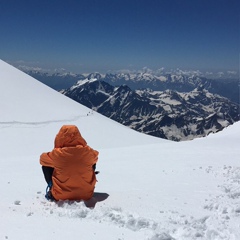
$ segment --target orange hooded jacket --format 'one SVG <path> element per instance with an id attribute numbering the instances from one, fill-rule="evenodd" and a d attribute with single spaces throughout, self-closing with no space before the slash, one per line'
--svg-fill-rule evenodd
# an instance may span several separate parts
<path id="1" fill-rule="evenodd" d="M 92 167 L 97 162 L 98 158 L 98 151 L 94 150 L 87 145 L 87 143 L 81 135 L 77 127 L 73 125 L 64 125 L 60 130 L 55 139 L 55 146 L 52 151 L 47 153 L 43 153 L 40 157 L 40 163 L 42 166 L 46 166 L 54 168 L 52 177 L 52 181 L 53 185 L 51 190 L 53 197 L 57 200 L 87 200 L 91 198 L 93 194 L 96 182 L 96 177 L 94 171 Z"/>

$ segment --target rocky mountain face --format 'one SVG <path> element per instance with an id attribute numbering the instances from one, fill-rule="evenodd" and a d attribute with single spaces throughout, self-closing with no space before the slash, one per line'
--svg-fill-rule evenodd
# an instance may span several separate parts
<path id="1" fill-rule="evenodd" d="M 98 74 L 93 74 L 88 76 L 85 80 L 79 80 L 76 84 L 61 92 L 76 101 L 110 118 L 138 131 L 155 136 L 175 141 L 190 140 L 197 137 L 202 137 L 221 130 L 228 125 L 232 124 L 240 119 L 240 112 L 239 105 L 222 96 L 212 93 L 206 89 L 206 85 L 200 78 L 194 78 L 185 86 L 184 82 L 186 79 L 181 79 L 182 84 L 179 83 L 179 78 L 176 84 L 176 88 L 180 91 L 164 89 L 160 90 L 153 90 L 144 85 L 144 90 L 132 90 L 128 85 L 113 86 L 110 82 L 116 85 L 130 81 L 124 77 L 122 80 L 114 79 L 108 75 L 107 82 L 102 80 L 102 75 Z M 141 84 L 148 84 L 146 78 Z M 161 81 L 170 81 L 170 79 L 163 79 L 162 77 Z M 150 79 L 152 85 L 155 80 Z"/>

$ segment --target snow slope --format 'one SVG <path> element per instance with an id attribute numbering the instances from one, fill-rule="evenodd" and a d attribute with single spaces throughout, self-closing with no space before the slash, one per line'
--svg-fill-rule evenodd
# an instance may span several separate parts
<path id="1" fill-rule="evenodd" d="M 1 204 L 0 239 L 82 239 L 87 240 L 94 239 L 120 239 L 181 240 L 205 239 L 210 240 L 227 239 L 236 240 L 240 239 L 240 174 L 239 157 L 240 124 L 236 123 L 222 132 L 189 142 L 172 142 L 141 134 L 108 119 L 76 103 L 2 61 L 0 61 L 0 84 L 1 88 L 0 101 L 1 112 L 0 117 L 0 160 Z M 42 152 L 51 150 L 56 133 L 63 124 L 73 124 L 77 125 L 90 146 L 98 150 L 100 154 L 98 165 L 99 174 L 95 197 L 99 200 L 94 209 L 86 208 L 83 202 L 48 202 L 44 197 L 46 187 L 39 163 L 39 156 Z"/>

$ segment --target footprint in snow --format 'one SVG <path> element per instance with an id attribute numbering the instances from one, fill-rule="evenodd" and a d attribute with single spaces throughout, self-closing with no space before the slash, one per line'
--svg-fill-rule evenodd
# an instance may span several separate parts
<path id="1" fill-rule="evenodd" d="M 19 200 L 17 200 L 13 202 L 15 203 L 13 204 L 17 205 L 21 205 L 21 201 Z"/>

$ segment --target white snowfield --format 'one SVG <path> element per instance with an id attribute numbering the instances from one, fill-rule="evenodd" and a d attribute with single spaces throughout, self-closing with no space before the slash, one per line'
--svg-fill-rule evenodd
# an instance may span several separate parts
<path id="1" fill-rule="evenodd" d="M 71 100 L 40 83 L 32 78 L 0 60 L 0 84 L 1 88 L 0 101 L 0 170 L 1 195 L 0 208 L 1 215 L 0 228 L 0 239 L 19 240 L 65 239 L 104 240 L 140 240 L 144 239 L 155 240 L 201 240 L 240 240 L 240 122 L 236 123 L 223 131 L 204 138 L 186 142 L 173 142 L 152 137 L 138 133 L 111 120 Z M 44 198 L 46 185 L 39 162 L 39 156 L 43 152 L 52 150 L 55 136 L 63 124 L 76 124 L 89 145 L 100 152 L 97 168 L 100 172 L 94 195 L 98 201 L 93 209 L 87 208 L 83 202 L 49 202 Z"/>

